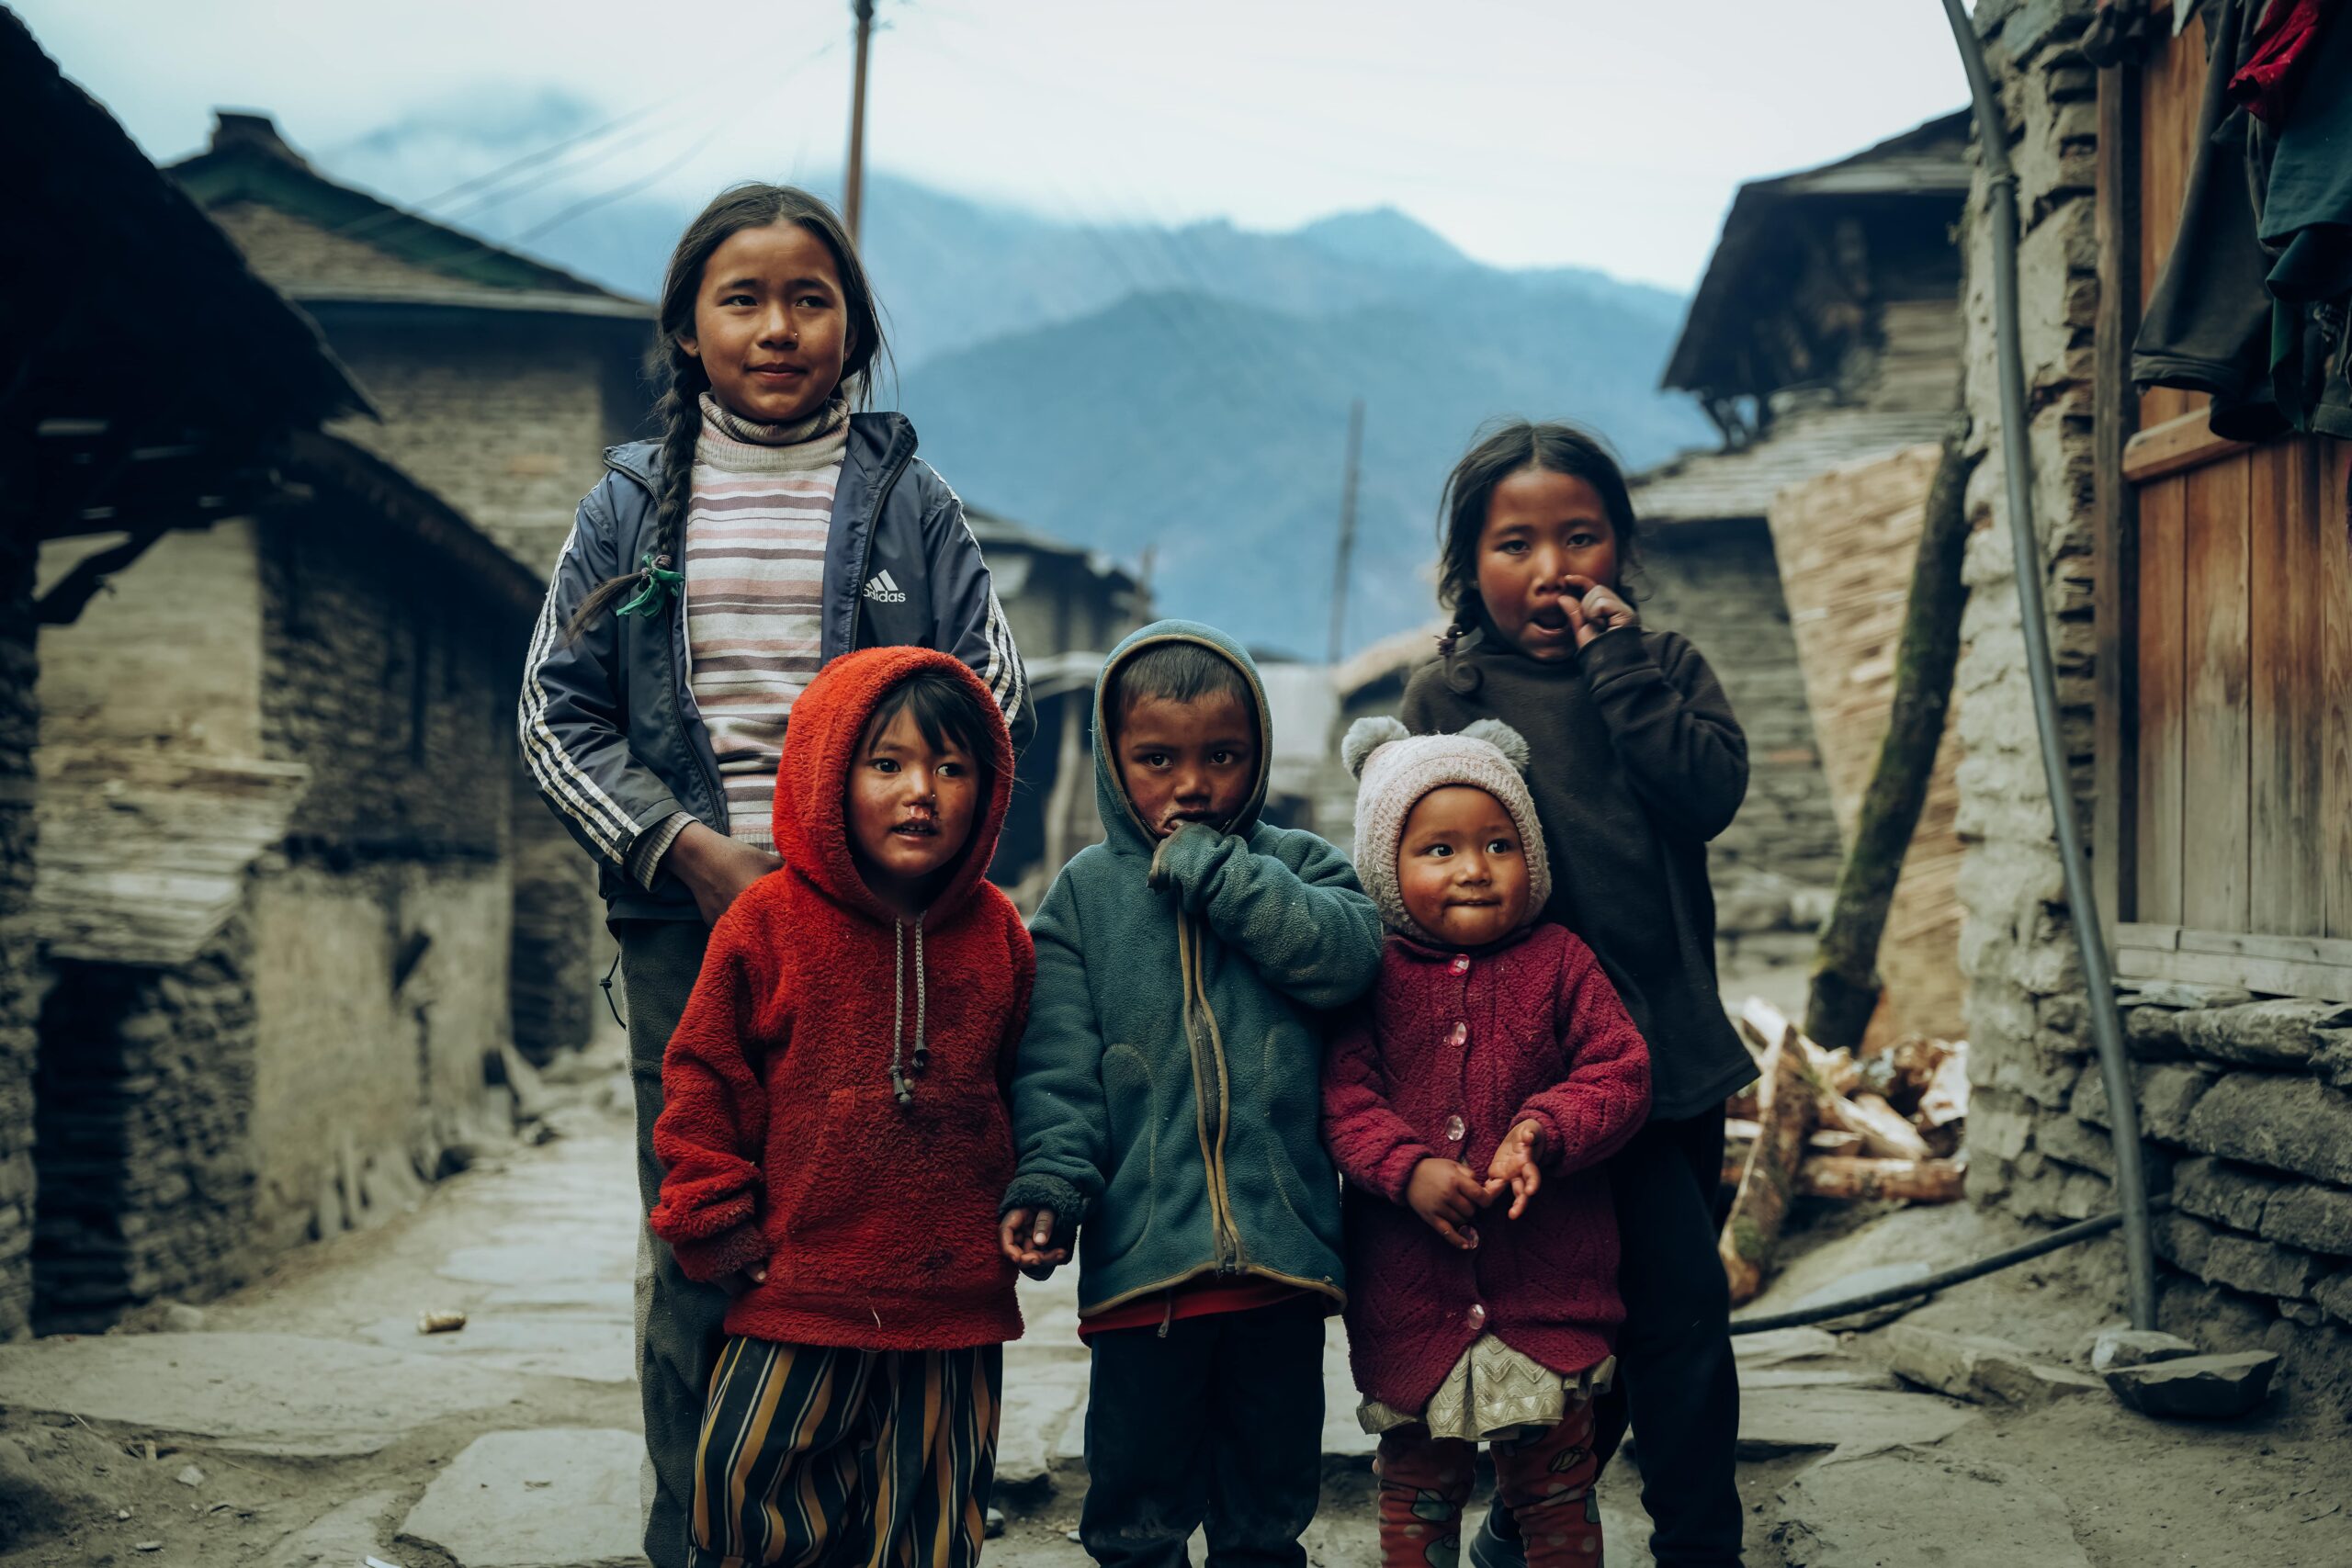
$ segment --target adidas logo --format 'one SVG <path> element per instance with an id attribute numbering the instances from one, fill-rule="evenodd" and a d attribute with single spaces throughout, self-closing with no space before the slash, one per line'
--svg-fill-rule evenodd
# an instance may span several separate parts
<path id="1" fill-rule="evenodd" d="M 889 572 L 886 570 L 870 578 L 863 591 L 864 596 L 877 603 L 904 604 L 908 595 L 899 589 Z"/>

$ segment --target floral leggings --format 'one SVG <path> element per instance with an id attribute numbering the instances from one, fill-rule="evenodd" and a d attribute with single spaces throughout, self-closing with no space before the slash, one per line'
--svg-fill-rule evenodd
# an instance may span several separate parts
<path id="1" fill-rule="evenodd" d="M 1519 1521 L 1529 1568 L 1589 1568 L 1601 1561 L 1602 1529 L 1594 1489 L 1599 1465 L 1592 1448 L 1593 1418 L 1590 1404 L 1578 1404 L 1559 1425 L 1519 1439 L 1491 1442 L 1498 1495 Z M 1430 1438 L 1422 1427 L 1391 1429 L 1380 1438 L 1375 1464 L 1382 1568 L 1454 1568 L 1460 1557 L 1462 1517 L 1476 1484 L 1475 1445 L 1464 1439 Z"/>

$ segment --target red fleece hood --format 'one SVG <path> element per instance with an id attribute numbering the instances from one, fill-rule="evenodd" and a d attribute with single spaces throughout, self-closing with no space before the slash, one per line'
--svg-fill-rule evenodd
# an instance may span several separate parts
<path id="1" fill-rule="evenodd" d="M 938 671 L 960 682 L 989 718 L 989 786 L 964 851 L 928 912 L 930 917 L 949 917 L 965 904 L 988 870 L 1009 807 L 1015 764 L 1010 737 L 1000 710 L 979 680 L 965 663 L 941 651 L 888 646 L 852 652 L 827 664 L 793 703 L 775 793 L 774 839 L 784 861 L 835 902 L 888 923 L 898 917 L 869 890 L 852 852 L 845 807 L 846 784 L 866 722 L 888 691 L 920 671 Z"/>

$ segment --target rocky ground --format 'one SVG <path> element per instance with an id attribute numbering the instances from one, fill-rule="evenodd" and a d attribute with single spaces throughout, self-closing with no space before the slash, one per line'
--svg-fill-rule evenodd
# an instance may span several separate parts
<path id="1" fill-rule="evenodd" d="M 634 1203 L 623 1087 L 610 1061 L 582 1065 L 544 1144 L 516 1145 L 435 1190 L 407 1216 L 303 1250 L 240 1294 L 197 1313 L 155 1311 L 138 1331 L 0 1348 L 0 1566 L 151 1564 L 194 1568 L 529 1567 L 636 1563 L 636 1403 L 628 1357 Z M 2080 1366 L 2088 1333 L 2118 1315 L 2098 1282 L 2120 1277 L 2112 1253 L 2090 1248 L 1964 1287 L 1865 1333 L 1790 1330 L 1742 1338 L 1742 1490 L 1749 1508 L 1748 1561 L 1759 1568 L 2343 1568 L 2352 1562 L 2352 1446 L 2342 1412 L 2288 1387 L 2248 1420 L 2210 1427 L 2165 1425 L 2121 1409 Z M 1009 1355 L 1001 1500 L 1011 1518 L 989 1560 L 1014 1568 L 1082 1568 L 1084 1554 L 1068 1538 L 1081 1494 L 1085 1365 L 1068 1278 L 1025 1295 L 1031 1332 Z M 1756 1310 L 1776 1310 L 1871 1269 L 1974 1256 L 2015 1239 L 2004 1221 L 1957 1209 L 1817 1215 L 1808 1246 Z M 1374 1563 L 1367 1461 L 1336 1327 L 1328 1357 L 1327 1501 L 1308 1544 L 1322 1568 Z M 1613 1568 L 1647 1563 L 1636 1469 L 1622 1458 L 1603 1483 Z M 1983 1364 L 2026 1368 L 1996 1379 L 1939 1336 L 1991 1334 L 2015 1343 Z M 419 1314 L 463 1312 L 462 1331 L 421 1336 Z M 1924 1392 L 1892 1371 L 1895 1365 L 1970 1398 Z"/>

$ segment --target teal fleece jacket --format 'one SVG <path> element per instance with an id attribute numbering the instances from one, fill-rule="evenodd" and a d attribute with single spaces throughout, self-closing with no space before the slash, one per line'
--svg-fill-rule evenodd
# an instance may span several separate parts
<path id="1" fill-rule="evenodd" d="M 1379 918 L 1342 854 L 1315 834 L 1261 824 L 1271 730 L 1263 687 L 1249 654 L 1220 632 L 1189 622 L 1162 620 L 1134 634 L 1114 650 L 1097 686 L 1094 752 L 1098 807 L 1106 835 L 1064 867 L 1030 925 L 1038 962 L 1029 1024 L 1019 1048 L 1012 1097 L 1019 1164 L 1001 1209 L 1048 1208 L 1080 1227 L 1080 1312 L 1084 1316 L 1204 1277 L 1255 1276 L 1292 1283 L 1344 1303 L 1339 1181 L 1320 1138 L 1319 1100 L 1326 1011 L 1355 1001 L 1377 979 L 1384 939 Z M 1239 667 L 1256 698 L 1261 755 L 1254 793 L 1227 831 L 1190 823 L 1157 840 L 1131 808 L 1108 743 L 1103 700 L 1119 667 L 1141 649 L 1173 638 L 1204 644 Z"/>

